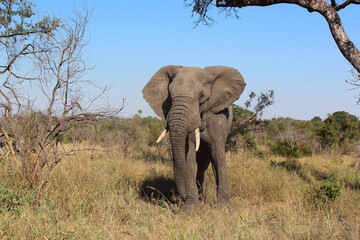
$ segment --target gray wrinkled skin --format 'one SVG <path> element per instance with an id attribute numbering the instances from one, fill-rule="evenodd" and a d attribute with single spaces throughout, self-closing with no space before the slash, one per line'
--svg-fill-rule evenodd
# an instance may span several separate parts
<path id="1" fill-rule="evenodd" d="M 199 195 L 205 199 L 205 172 L 211 162 L 214 175 L 216 180 L 218 201 L 222 204 L 230 205 L 230 194 L 225 155 L 225 144 L 232 120 L 231 104 L 239 98 L 245 87 L 245 83 L 242 76 L 236 69 L 223 66 L 214 66 L 203 69 L 199 68 L 169 65 L 161 68 L 154 75 L 142 91 L 144 97 L 158 116 L 166 120 L 166 128 L 170 133 L 170 139 L 173 153 L 174 175 L 177 188 L 181 197 L 184 201 L 184 209 L 198 208 Z M 195 152 L 195 136 L 194 132 L 195 128 L 200 128 L 201 141 L 199 150 Z"/>

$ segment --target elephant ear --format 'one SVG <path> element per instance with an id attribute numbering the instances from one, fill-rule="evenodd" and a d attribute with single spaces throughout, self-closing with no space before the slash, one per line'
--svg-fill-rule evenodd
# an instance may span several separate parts
<path id="1" fill-rule="evenodd" d="M 214 79 L 212 86 L 211 94 L 206 104 L 205 114 L 208 116 L 212 114 L 217 113 L 221 111 L 229 106 L 240 97 L 246 85 L 242 76 L 239 71 L 235 69 L 230 67 L 220 66 L 211 66 L 204 69 L 209 72 Z"/>
<path id="2" fill-rule="evenodd" d="M 147 84 L 142 91 L 144 99 L 146 100 L 157 115 L 163 119 L 165 119 L 170 108 L 171 104 L 171 100 L 169 95 L 168 86 L 172 79 L 177 69 L 181 68 L 182 66 L 169 65 L 161 68 L 156 72 Z"/>

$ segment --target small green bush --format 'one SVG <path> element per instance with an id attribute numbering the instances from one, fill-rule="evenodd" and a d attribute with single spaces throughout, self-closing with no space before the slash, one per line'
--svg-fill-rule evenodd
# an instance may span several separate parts
<path id="1" fill-rule="evenodd" d="M 15 188 L 10 188 L 4 185 L 0 185 L 0 212 L 5 211 L 13 212 L 17 212 L 21 210 L 24 206 L 28 206 L 35 200 L 35 196 L 33 192 L 33 191 L 27 189 Z"/>
<path id="2" fill-rule="evenodd" d="M 266 157 L 266 152 L 262 150 L 257 149 L 255 153 L 257 157 L 264 160 Z"/>
<path id="3" fill-rule="evenodd" d="M 300 155 L 297 148 L 297 145 L 293 145 L 290 141 L 284 140 L 285 141 L 280 141 L 273 144 L 272 144 L 271 148 L 271 152 L 275 155 L 289 157 L 293 157 L 297 158 L 301 156 Z"/>
<path id="4" fill-rule="evenodd" d="M 320 201 L 324 203 L 333 202 L 339 198 L 341 194 L 341 186 L 333 179 L 329 179 L 331 180 L 324 181 L 321 185 L 320 187 L 313 187 L 310 192 L 310 193 L 312 200 L 316 202 Z"/>
<path id="5" fill-rule="evenodd" d="M 280 156 L 282 156 L 290 158 L 298 158 L 302 157 L 311 156 L 312 155 L 312 151 L 311 147 L 307 146 L 304 144 L 299 143 L 295 141 L 295 142 L 288 140 L 282 140 L 284 141 L 279 141 L 271 145 L 271 150 L 272 154 Z"/>
<path id="6" fill-rule="evenodd" d="M 322 192 L 330 201 L 334 201 L 340 196 L 341 192 L 341 187 L 336 184 L 329 181 L 327 181 L 323 183 L 320 188 L 320 192 Z"/>

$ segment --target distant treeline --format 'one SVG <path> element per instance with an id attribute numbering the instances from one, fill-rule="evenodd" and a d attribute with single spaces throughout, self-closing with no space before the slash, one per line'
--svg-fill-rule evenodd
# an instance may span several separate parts
<path id="1" fill-rule="evenodd" d="M 315 153 L 356 154 L 358 145 L 360 138 L 360 122 L 357 117 L 344 111 L 340 111 L 330 114 L 323 120 L 317 116 L 308 121 L 282 117 L 269 120 L 256 119 L 244 128 L 243 123 L 247 121 L 252 114 L 252 112 L 233 104 L 234 116 L 234 120 L 229 141 L 231 147 L 236 150 L 239 146 L 254 150 L 261 154 L 267 153 L 290 157 L 295 157 L 310 156 Z"/>
<path id="2" fill-rule="evenodd" d="M 242 148 L 254 152 L 257 156 L 262 157 L 269 155 L 277 155 L 295 158 L 309 156 L 313 154 L 325 154 L 329 153 L 340 154 L 357 154 L 357 148 L 360 138 L 360 120 L 355 116 L 343 111 L 336 112 L 329 114 L 327 118 L 323 119 L 317 116 L 308 121 L 282 117 L 269 120 L 263 120 L 251 111 L 233 104 L 233 124 L 229 136 L 226 149 L 231 152 L 235 152 Z M 95 125 L 85 125 L 81 128 L 71 133 L 64 133 L 59 136 L 59 141 L 67 142 L 78 141 L 85 141 L 110 147 L 120 148 L 126 157 L 144 157 L 148 159 L 171 159 L 170 146 L 168 138 L 167 138 L 159 144 L 155 144 L 157 138 L 164 127 L 164 121 L 155 117 L 141 117 L 141 110 L 131 118 L 99 119 Z"/>

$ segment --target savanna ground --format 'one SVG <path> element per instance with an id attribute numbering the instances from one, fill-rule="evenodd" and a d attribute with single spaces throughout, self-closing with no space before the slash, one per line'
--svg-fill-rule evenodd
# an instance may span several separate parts
<path id="1" fill-rule="evenodd" d="M 348 156 L 316 155 L 306 158 L 294 159 L 272 156 L 255 157 L 250 151 L 242 150 L 236 154 L 227 154 L 229 177 L 231 185 L 232 209 L 220 208 L 216 203 L 216 189 L 211 169 L 208 170 L 206 190 L 208 194 L 206 203 L 200 203 L 200 211 L 183 212 L 176 198 L 171 162 L 158 160 L 148 161 L 141 159 L 124 158 L 120 152 L 79 152 L 74 156 L 62 161 L 51 174 L 47 183 L 41 191 L 26 189 L 18 182 L 15 170 L 10 158 L 0 160 L 0 239 L 360 239 L 360 175 L 352 165 L 354 160 Z"/>
<path id="2" fill-rule="evenodd" d="M 1 3 L 0 10 L 6 14 L 6 19 L 0 22 L 1 50 L 2 54 L 0 96 L 0 239 L 360 239 L 360 168 L 360 119 L 343 111 L 332 113 L 324 120 L 317 116 L 309 121 L 280 118 L 262 121 L 259 117 L 267 106 L 274 104 L 274 90 L 257 95 L 252 92 L 245 103 L 246 109 L 233 105 L 233 126 L 230 132 L 227 150 L 238 153 L 227 155 L 232 198 L 232 209 L 220 208 L 216 203 L 216 189 L 211 171 L 208 172 L 207 201 L 200 203 L 200 211 L 184 212 L 177 197 L 173 178 L 169 140 L 155 146 L 156 140 L 164 126 L 165 121 L 151 117 L 141 117 L 141 111 L 131 118 L 116 117 L 125 105 L 114 107 L 98 107 L 108 87 L 99 87 L 84 79 L 85 74 L 94 67 L 87 65 L 86 50 L 88 42 L 87 27 L 92 10 L 76 11 L 68 20 L 46 15 L 40 17 L 31 1 L 8 0 Z M 80 151 L 79 145 L 87 143 L 87 149 L 102 148 L 107 151 Z M 28 96 L 28 86 L 37 89 L 40 95 Z M 87 96 L 90 85 L 99 90 L 97 95 Z M 37 99 L 47 99 L 41 111 L 36 106 Z M 34 66 L 30 73 L 20 66 Z"/>

